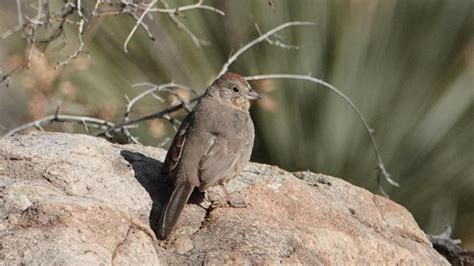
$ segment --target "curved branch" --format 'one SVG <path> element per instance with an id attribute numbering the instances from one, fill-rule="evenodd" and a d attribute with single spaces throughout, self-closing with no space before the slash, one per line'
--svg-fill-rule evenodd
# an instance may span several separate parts
<path id="1" fill-rule="evenodd" d="M 380 183 L 380 175 L 381 175 L 385 178 L 387 182 L 396 187 L 399 187 L 399 184 L 391 178 L 390 174 L 387 171 L 382 160 L 380 153 L 373 134 L 374 130 L 370 128 L 366 120 L 360 111 L 354 103 L 344 94 L 334 86 L 322 80 L 313 77 L 308 75 L 281 74 L 268 74 L 266 75 L 258 75 L 245 77 L 245 79 L 251 81 L 251 80 L 274 79 L 283 79 L 304 80 L 319 84 L 324 86 L 329 89 L 347 102 L 356 114 L 361 121 L 366 130 L 368 134 L 378 161 L 378 165 L 377 167 L 380 173 L 377 178 L 379 184 L 379 188 L 382 193 L 386 196 L 388 196 L 384 191 Z"/>

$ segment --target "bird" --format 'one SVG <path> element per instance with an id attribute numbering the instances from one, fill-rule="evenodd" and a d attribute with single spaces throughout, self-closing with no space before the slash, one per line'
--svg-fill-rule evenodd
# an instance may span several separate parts
<path id="1" fill-rule="evenodd" d="M 254 142 L 254 125 L 249 113 L 250 101 L 260 99 L 260 95 L 256 92 L 242 76 L 230 72 L 226 72 L 215 80 L 207 89 L 191 112 L 184 118 L 177 132 L 167 153 L 162 170 L 174 184 L 174 188 L 170 198 L 162 211 L 158 225 L 158 237 L 165 240 L 172 232 L 190 196 L 195 188 L 204 191 L 216 185 L 220 185 L 230 206 L 234 206 L 224 183 L 239 175 L 245 165 L 250 159 Z"/>

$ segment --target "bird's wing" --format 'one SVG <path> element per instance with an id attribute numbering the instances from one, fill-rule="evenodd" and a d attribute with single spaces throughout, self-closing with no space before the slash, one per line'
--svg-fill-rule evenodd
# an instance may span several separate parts
<path id="1" fill-rule="evenodd" d="M 204 190 L 214 185 L 220 181 L 225 179 L 231 175 L 233 175 L 234 167 L 233 167 L 240 157 L 240 149 L 233 149 L 239 146 L 237 142 L 240 140 L 233 138 L 226 138 L 218 134 L 208 132 L 208 146 L 206 151 L 199 162 L 199 177 L 201 182 L 200 189 Z"/>
<path id="2" fill-rule="evenodd" d="M 171 173 L 177 166 L 182 156 L 184 147 L 187 139 L 187 135 L 191 120 L 192 120 L 193 113 L 190 113 L 183 121 L 175 136 L 171 145 L 168 151 L 163 167 L 167 173 Z"/>

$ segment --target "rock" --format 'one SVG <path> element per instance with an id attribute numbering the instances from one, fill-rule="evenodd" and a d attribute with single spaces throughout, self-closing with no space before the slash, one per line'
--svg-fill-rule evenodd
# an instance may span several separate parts
<path id="1" fill-rule="evenodd" d="M 37 133 L 0 139 L 0 264 L 160 264 L 338 264 L 401 264 L 448 265 L 447 261 L 436 252 L 409 212 L 400 205 L 336 178 L 308 172 L 289 173 L 274 166 L 252 163 L 248 164 L 241 176 L 228 185 L 228 191 L 246 201 L 247 208 L 231 208 L 213 204 L 207 200 L 223 196 L 219 188 L 212 188 L 205 197 L 200 193 L 195 193 L 184 211 L 180 222 L 170 238 L 159 242 L 153 232 L 162 207 L 172 191 L 159 169 L 167 151 L 159 148 L 111 144 L 102 139 L 88 136 L 57 133 Z"/>

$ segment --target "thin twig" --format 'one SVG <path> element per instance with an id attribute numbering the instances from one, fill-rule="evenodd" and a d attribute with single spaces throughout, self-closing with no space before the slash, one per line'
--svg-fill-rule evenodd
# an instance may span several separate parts
<path id="1" fill-rule="evenodd" d="M 81 0 L 77 0 L 77 8 L 78 16 L 82 19 L 80 20 L 84 20 L 84 17 L 82 13 L 82 3 L 81 5 L 82 1 Z"/>
<path id="2" fill-rule="evenodd" d="M 99 7 L 103 2 L 102 0 L 96 0 L 96 2 L 92 11 L 92 13 L 91 11 L 93 17 L 97 16 L 98 15 L 97 11 Z"/>
<path id="3" fill-rule="evenodd" d="M 141 93 L 132 99 L 130 100 L 127 96 L 128 102 L 124 116 L 124 123 L 131 120 L 129 116 L 131 112 L 134 105 L 139 101 L 149 95 L 153 97 L 160 97 L 153 93 L 163 91 L 171 94 L 178 98 L 180 102 L 186 110 L 190 111 L 189 102 L 188 100 L 184 99 L 177 93 L 170 88 L 180 88 L 184 89 L 188 91 L 194 91 L 187 86 L 180 84 L 174 83 L 174 82 L 158 85 L 150 83 L 144 82 L 142 83 L 138 83 L 133 85 L 133 87 L 144 86 L 150 86 L 151 88 Z M 128 137 L 130 141 L 137 144 L 141 144 L 135 136 L 134 138 L 127 128 L 123 128 L 124 135 Z M 174 129 L 176 130 L 176 124 L 178 121 L 166 114 L 160 117 L 170 122 Z"/>
<path id="4" fill-rule="evenodd" d="M 228 69 L 233 62 L 236 61 L 239 56 L 255 45 L 261 42 L 266 40 L 268 37 L 277 32 L 288 27 L 297 26 L 304 26 L 313 25 L 315 24 L 311 22 L 307 22 L 295 21 L 293 22 L 288 22 L 280 25 L 274 28 L 263 34 L 262 34 L 257 38 L 248 43 L 239 49 L 236 53 L 232 55 L 222 67 L 220 73 L 219 71 L 218 77 L 219 77 L 229 70 Z"/>
<path id="5" fill-rule="evenodd" d="M 285 79 L 300 80 L 304 80 L 319 84 L 324 86 L 330 90 L 335 93 L 347 102 L 356 114 L 361 121 L 366 130 L 368 134 L 378 161 L 378 168 L 380 174 L 377 178 L 379 185 L 379 189 L 383 190 L 380 184 L 380 176 L 381 174 L 385 179 L 385 180 L 395 187 L 399 187 L 398 183 L 392 179 L 390 175 L 386 170 L 373 134 L 374 130 L 370 128 L 366 120 L 360 111 L 354 103 L 344 94 L 334 86 L 322 80 L 313 77 L 308 75 L 282 74 L 269 74 L 265 75 L 246 76 L 245 79 L 251 81 L 251 80 L 274 79 Z"/>
<path id="6" fill-rule="evenodd" d="M 42 130 L 42 126 L 57 122 L 58 123 L 71 122 L 83 125 L 86 124 L 89 126 L 95 127 L 101 129 L 114 127 L 115 125 L 114 123 L 104 120 L 96 118 L 84 116 L 66 115 L 55 114 L 48 116 L 17 127 L 11 130 L 1 137 L 7 137 L 13 135 L 26 129 L 34 127 Z M 88 128 L 85 130 L 88 131 Z"/>
<path id="7" fill-rule="evenodd" d="M 23 29 L 23 25 L 18 25 L 16 26 L 11 29 L 4 32 L 0 35 L 2 39 L 5 39 L 12 35 L 14 33 L 19 31 Z"/>
<path id="8" fill-rule="evenodd" d="M 182 103 L 185 108 L 189 105 L 189 101 L 185 99 L 184 99 L 178 94 L 174 91 L 169 89 L 170 88 L 181 88 L 191 92 L 193 90 L 186 86 L 181 84 L 174 83 L 174 82 L 158 85 L 157 85 L 150 83 L 144 82 L 142 83 L 137 83 L 132 85 L 133 87 L 144 86 L 150 86 L 151 88 L 143 92 L 132 99 L 129 102 L 126 109 L 125 118 L 128 118 L 129 113 L 130 113 L 132 108 L 138 101 L 142 99 L 148 95 L 154 95 L 155 92 L 163 91 L 171 94 L 178 98 L 181 104 Z"/>
<path id="9" fill-rule="evenodd" d="M 8 87 L 11 83 L 11 76 L 22 69 L 22 66 L 18 66 L 16 67 L 5 74 L 0 70 L 0 83 L 6 81 L 6 87 Z"/>
<path id="10" fill-rule="evenodd" d="M 17 9 L 18 17 L 18 24 L 19 26 L 23 25 L 23 16 L 22 11 L 21 2 L 20 0 L 16 0 Z"/>
<path id="11" fill-rule="evenodd" d="M 157 0 L 155 0 L 151 2 L 150 3 L 145 10 L 141 15 L 137 21 L 137 22 L 128 36 L 124 44 L 124 49 L 125 53 L 128 53 L 127 47 L 128 43 L 133 35 L 137 29 L 139 25 L 141 25 L 142 22 L 146 14 L 149 12 L 153 5 L 157 4 Z"/>
<path id="12" fill-rule="evenodd" d="M 203 5 L 203 0 L 199 0 L 197 3 L 185 6 L 183 6 L 175 8 L 154 8 L 149 11 L 155 12 L 170 13 L 171 13 L 175 14 L 181 11 L 184 11 L 194 9 L 204 9 L 212 11 L 217 13 L 223 16 L 225 15 L 225 12 L 214 7 L 206 5 Z"/>
<path id="13" fill-rule="evenodd" d="M 173 113 L 180 110 L 184 108 L 184 104 L 180 102 L 180 104 L 173 105 L 166 108 L 157 112 L 137 118 L 126 121 L 123 122 L 111 127 L 111 128 L 96 132 L 93 136 L 102 136 L 107 134 L 113 131 L 121 128 L 125 126 L 134 125 L 143 121 L 145 121 L 158 118 L 162 118 L 166 115 Z M 192 103 L 198 101 L 201 97 L 202 96 L 197 96 L 189 100 L 189 103 Z"/>
<path id="14" fill-rule="evenodd" d="M 207 41 L 199 38 L 182 22 L 177 17 L 175 12 L 170 12 L 172 13 L 167 13 L 170 18 L 180 30 L 181 30 L 187 35 L 191 38 L 196 47 L 200 48 L 201 46 L 210 45 L 210 42 Z M 161 0 L 161 3 L 167 8 L 165 9 L 169 9 L 169 6 L 166 0 Z"/>
<path id="15" fill-rule="evenodd" d="M 296 50 L 300 49 L 300 46 L 296 45 L 294 45 L 286 44 L 278 40 L 274 41 L 268 37 L 264 39 L 268 44 L 279 47 L 285 49 L 291 50 L 292 49 Z M 262 34 L 262 33 L 257 23 L 255 23 L 255 26 L 257 31 L 261 36 Z"/>
<path id="16" fill-rule="evenodd" d="M 84 42 L 82 36 L 84 32 L 84 27 L 86 20 L 82 13 L 81 8 L 81 0 L 77 0 L 77 9 L 78 15 L 80 19 L 78 27 L 78 39 L 80 43 L 79 46 L 73 54 L 69 56 L 66 60 L 60 62 L 59 61 L 55 67 L 55 69 L 57 69 L 65 65 L 69 64 L 70 61 L 76 58 L 79 54 L 83 52 L 84 44 Z"/>
<path id="17" fill-rule="evenodd" d="M 155 38 L 151 32 L 147 24 L 142 21 L 140 21 L 140 25 L 144 30 L 146 33 L 148 37 L 151 41 L 155 41 Z M 136 15 L 132 13 L 130 14 L 137 22 L 139 21 L 139 17 Z"/>

